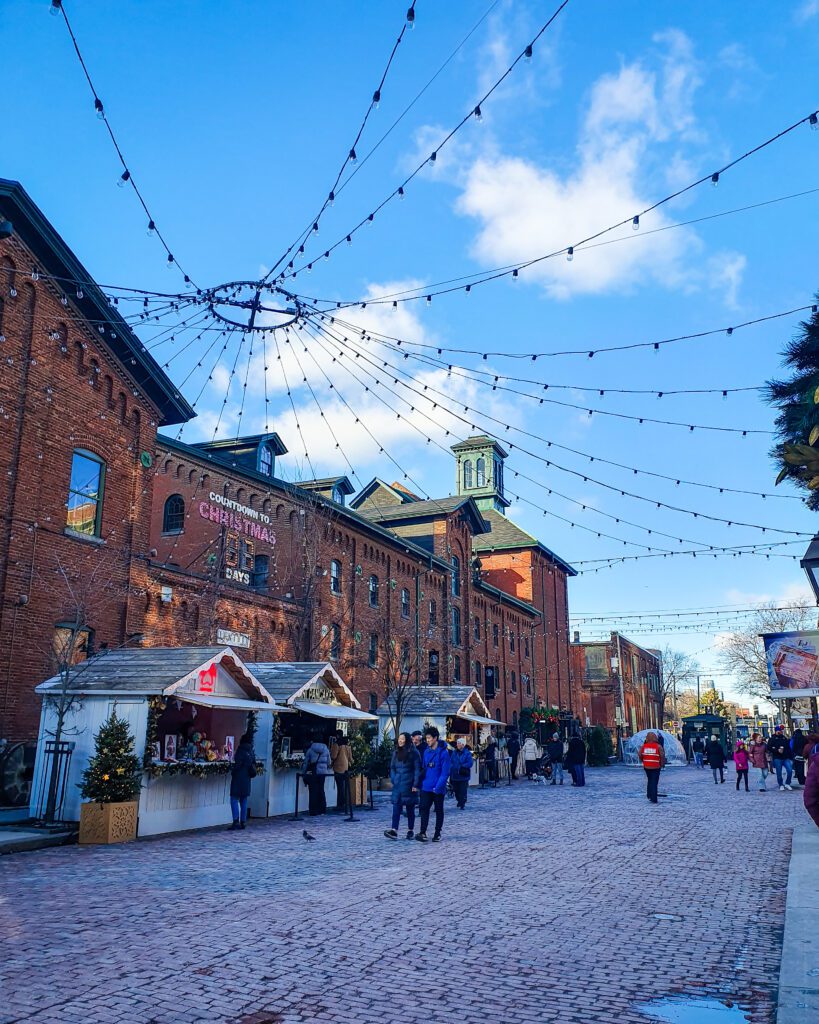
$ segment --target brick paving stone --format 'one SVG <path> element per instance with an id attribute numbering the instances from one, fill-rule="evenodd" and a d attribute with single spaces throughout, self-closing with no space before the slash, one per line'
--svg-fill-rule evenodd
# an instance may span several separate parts
<path id="1" fill-rule="evenodd" d="M 646 803 L 642 771 L 616 768 L 589 771 L 587 788 L 517 786 L 471 793 L 466 812 L 448 811 L 441 845 L 384 841 L 388 805 L 382 804 L 353 829 L 332 817 L 309 823 L 319 842 L 304 844 L 300 822 L 254 821 L 245 833 L 206 832 L 114 847 L 64 847 L 12 855 L 0 860 L 0 1024 L 30 1021 L 92 1024 L 298 1024 L 318 1020 L 348 1024 L 387 1024 L 392 1021 L 474 1024 L 529 1020 L 567 1024 L 644 1024 L 649 1018 L 635 1008 L 653 999 L 684 994 L 734 1000 L 755 1024 L 772 1024 L 775 1010 L 791 827 L 803 816 L 800 793 L 737 793 L 731 783 L 714 788 L 709 772 L 688 768 L 665 771 L 660 789 L 671 794 L 656 807 Z"/>

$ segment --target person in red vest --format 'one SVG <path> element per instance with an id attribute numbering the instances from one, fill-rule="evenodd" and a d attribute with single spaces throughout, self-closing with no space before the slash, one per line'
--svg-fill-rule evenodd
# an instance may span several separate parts
<path id="1" fill-rule="evenodd" d="M 646 795 L 649 801 L 658 804 L 658 784 L 661 770 L 665 763 L 665 756 L 663 746 L 659 743 L 656 733 L 649 731 L 639 751 L 639 757 L 646 773 L 647 785 Z"/>

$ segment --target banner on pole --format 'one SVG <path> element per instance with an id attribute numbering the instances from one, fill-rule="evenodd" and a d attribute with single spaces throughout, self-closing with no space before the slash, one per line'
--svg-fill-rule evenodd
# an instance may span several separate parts
<path id="1" fill-rule="evenodd" d="M 807 630 L 762 635 L 765 650 L 768 679 L 771 689 L 771 699 L 793 698 L 806 698 L 819 696 L 819 630 Z"/>

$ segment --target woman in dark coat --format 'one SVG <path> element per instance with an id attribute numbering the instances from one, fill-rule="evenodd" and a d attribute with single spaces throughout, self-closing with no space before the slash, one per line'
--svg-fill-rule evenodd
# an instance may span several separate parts
<path id="1" fill-rule="evenodd" d="M 711 768 L 715 784 L 718 784 L 717 773 L 719 772 L 719 782 L 724 783 L 725 754 L 721 743 L 716 735 L 713 735 L 707 745 L 706 750 L 706 760 Z"/>
<path id="2" fill-rule="evenodd" d="M 256 757 L 250 734 L 245 733 L 241 738 L 235 753 L 231 774 L 230 798 L 233 820 L 230 830 L 244 830 L 247 818 L 247 804 L 251 788 L 251 779 L 256 776 Z"/>
<path id="3" fill-rule="evenodd" d="M 806 773 L 806 760 L 804 756 L 804 748 L 808 739 L 800 728 L 796 728 L 791 739 L 791 748 L 793 764 L 793 771 L 799 785 L 804 786 Z"/>
<path id="4" fill-rule="evenodd" d="M 573 780 L 572 785 L 579 787 L 585 786 L 585 773 L 586 747 L 582 737 L 575 735 L 569 740 L 565 763 L 571 774 Z"/>
<path id="5" fill-rule="evenodd" d="M 406 838 L 410 840 L 414 838 L 415 811 L 420 785 L 421 760 L 409 733 L 403 731 L 399 736 L 391 759 L 390 778 L 392 785 L 392 824 L 390 829 L 385 830 L 384 835 L 391 840 L 397 840 L 402 809 L 406 808 L 408 827 Z"/>
<path id="6" fill-rule="evenodd" d="M 517 731 L 513 729 L 507 733 L 507 753 L 510 758 L 510 768 L 512 780 L 517 778 L 517 768 L 521 745 L 519 735 Z"/>

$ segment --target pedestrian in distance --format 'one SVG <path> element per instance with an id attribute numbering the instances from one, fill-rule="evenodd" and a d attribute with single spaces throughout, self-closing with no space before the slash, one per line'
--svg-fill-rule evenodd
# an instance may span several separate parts
<path id="1" fill-rule="evenodd" d="M 472 752 L 466 744 L 466 738 L 462 736 L 457 736 L 455 749 L 450 752 L 450 781 L 456 800 L 457 807 L 462 810 L 466 806 L 469 782 L 473 764 Z"/>
<path id="2" fill-rule="evenodd" d="M 498 781 L 497 742 L 494 735 L 490 731 L 487 741 L 483 756 L 484 760 L 485 776 L 485 781 L 490 782 L 496 787 Z"/>
<path id="3" fill-rule="evenodd" d="M 664 746 L 659 742 L 657 734 L 649 730 L 643 744 L 637 753 L 646 773 L 646 795 L 648 800 L 654 804 L 658 804 L 658 785 L 661 771 L 665 764 L 665 755 Z"/>
<path id="4" fill-rule="evenodd" d="M 392 785 L 392 818 L 391 829 L 385 830 L 384 835 L 391 840 L 397 840 L 402 810 L 406 810 L 408 830 L 405 838 L 409 840 L 414 839 L 415 812 L 420 784 L 421 768 L 421 761 L 419 753 L 408 732 L 401 732 L 391 758 L 390 771 L 390 778 Z"/>
<path id="5" fill-rule="evenodd" d="M 303 780 L 308 789 L 309 794 L 308 803 L 308 812 L 311 817 L 325 814 L 327 809 L 325 790 L 325 782 L 327 777 L 333 774 L 329 748 L 321 739 L 314 739 L 306 751 L 302 770 Z"/>
<path id="6" fill-rule="evenodd" d="M 736 748 L 734 752 L 734 761 L 737 775 L 736 780 L 736 791 L 740 790 L 740 783 L 744 778 L 745 792 L 749 791 L 748 777 L 749 775 L 749 756 L 744 741 L 741 739 L 737 741 Z"/>
<path id="7" fill-rule="evenodd" d="M 704 766 L 705 743 L 701 734 L 697 734 L 692 742 L 691 747 L 696 768 L 703 768 Z"/>
<path id="8" fill-rule="evenodd" d="M 585 744 L 581 736 L 575 735 L 569 740 L 566 758 L 566 767 L 568 768 L 573 780 L 572 785 L 577 787 L 581 787 L 585 786 L 585 772 L 586 750 Z"/>
<path id="9" fill-rule="evenodd" d="M 762 736 L 758 733 L 754 733 L 748 751 L 751 764 L 754 768 L 759 771 L 758 788 L 759 792 L 766 792 L 766 780 L 769 773 L 769 767 L 767 746 Z"/>
<path id="10" fill-rule="evenodd" d="M 525 766 L 525 771 L 527 779 L 531 779 L 536 772 L 538 762 L 541 756 L 540 749 L 534 736 L 530 734 L 525 739 L 522 748 Z"/>
<path id="11" fill-rule="evenodd" d="M 713 734 L 706 748 L 706 758 L 711 769 L 715 784 L 724 783 L 725 755 L 722 745 L 717 735 Z M 716 778 L 719 772 L 719 780 Z"/>
<path id="12" fill-rule="evenodd" d="M 551 739 L 547 744 L 547 752 L 552 768 L 552 772 L 551 785 L 556 785 L 559 779 L 559 784 L 563 786 L 564 780 L 564 769 L 563 765 L 564 755 L 563 742 L 558 732 L 554 732 Z"/>
<path id="13" fill-rule="evenodd" d="M 427 832 L 430 814 L 433 807 L 435 811 L 435 830 L 431 841 L 437 842 L 441 840 L 441 834 L 444 818 L 444 802 L 450 767 L 450 756 L 446 745 L 440 741 L 438 728 L 431 726 L 425 729 L 426 748 L 423 756 L 420 795 L 420 830 L 414 838 L 421 842 L 428 842 Z"/>
<path id="14" fill-rule="evenodd" d="M 507 755 L 510 759 L 510 768 L 511 776 L 513 780 L 517 778 L 518 759 L 521 751 L 521 745 L 519 736 L 516 730 L 511 730 L 507 735 Z"/>
<path id="15" fill-rule="evenodd" d="M 413 744 L 419 756 L 421 763 L 423 763 L 423 757 L 425 748 L 424 735 L 420 730 L 414 730 L 411 735 Z"/>
<path id="16" fill-rule="evenodd" d="M 251 787 L 251 781 L 256 775 L 256 757 L 252 742 L 252 736 L 248 733 L 244 733 L 241 738 L 235 753 L 231 770 L 230 801 L 233 821 L 230 830 L 244 830 L 246 826 L 247 814 L 247 805 Z"/>
<path id="17" fill-rule="evenodd" d="M 337 813 L 346 813 L 348 809 L 348 803 L 350 799 L 349 774 L 352 767 L 352 751 L 346 736 L 340 735 L 330 748 L 331 764 L 335 779 L 337 795 L 336 804 Z"/>
<path id="18" fill-rule="evenodd" d="M 803 795 L 803 802 L 807 813 L 819 828 L 819 741 L 811 746 L 809 745 L 802 749 L 806 750 L 808 767 Z"/>
<path id="19" fill-rule="evenodd" d="M 793 772 L 799 785 L 804 787 L 806 776 L 806 759 L 804 755 L 804 750 L 807 739 L 801 728 L 796 728 L 790 741 L 791 749 L 791 757 L 793 764 Z"/>
<path id="20" fill-rule="evenodd" d="M 780 791 L 792 790 L 792 781 L 793 763 L 790 756 L 791 750 L 789 740 L 785 734 L 783 725 L 779 725 L 768 741 L 768 750 Z M 783 769 L 785 774 L 783 777 Z"/>

